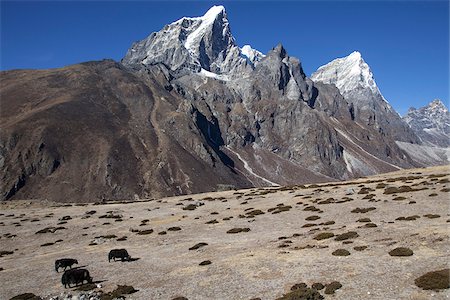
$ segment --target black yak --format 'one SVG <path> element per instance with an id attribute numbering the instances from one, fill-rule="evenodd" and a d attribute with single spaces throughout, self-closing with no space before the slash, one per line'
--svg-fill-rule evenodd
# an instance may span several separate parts
<path id="1" fill-rule="evenodd" d="M 72 269 L 64 272 L 62 276 L 61 281 L 65 288 L 70 287 L 71 284 L 78 285 L 79 283 L 83 284 L 83 283 L 86 279 L 87 283 L 92 283 L 92 277 L 90 277 L 89 271 L 85 269 Z"/>
<path id="2" fill-rule="evenodd" d="M 126 249 L 114 249 L 110 251 L 108 257 L 108 259 L 109 263 L 111 259 L 116 260 L 116 258 L 120 258 L 122 260 L 120 261 L 128 260 L 128 262 L 131 258 Z"/>
<path id="3" fill-rule="evenodd" d="M 76 259 L 66 258 L 62 258 L 64 259 L 59 259 L 55 261 L 55 271 L 57 271 L 58 273 L 59 268 L 64 268 L 64 272 L 68 266 L 69 267 L 72 268 L 72 265 L 77 264 L 78 264 L 78 261 Z"/>

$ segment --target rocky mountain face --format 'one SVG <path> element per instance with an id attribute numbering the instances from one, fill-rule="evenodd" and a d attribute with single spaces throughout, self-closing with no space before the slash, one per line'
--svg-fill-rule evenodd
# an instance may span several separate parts
<path id="1" fill-rule="evenodd" d="M 359 52 L 355 51 L 346 57 L 336 59 L 318 69 L 311 77 L 312 81 L 326 83 L 335 85 L 346 100 L 350 103 L 352 111 L 352 118 L 359 124 L 369 129 L 377 130 L 381 134 L 386 137 L 399 141 L 413 143 L 421 143 L 415 134 L 381 94 L 375 81 L 372 71 Z"/>
<path id="2" fill-rule="evenodd" d="M 406 123 L 412 128 L 416 135 L 420 137 L 424 144 L 431 146 L 444 147 L 450 147 L 450 113 L 443 103 L 439 99 L 435 99 L 426 106 L 418 109 L 411 107 L 403 118 Z"/>
<path id="3" fill-rule="evenodd" d="M 33 71 L 28 70 L 2 72 L 0 91 L 2 101 L 0 143 L 0 156 L 3 199 L 44 198 L 60 201 L 96 201 L 100 199 L 123 199 L 133 197 L 156 197 L 216 190 L 222 188 L 296 184 L 345 179 L 421 165 L 398 146 L 395 140 L 419 144 L 419 139 L 387 103 L 377 88 L 369 69 L 358 53 L 352 54 L 342 62 L 332 62 L 334 69 L 324 65 L 311 79 L 306 76 L 298 59 L 290 56 L 282 45 L 278 45 L 265 55 L 249 46 L 238 47 L 232 35 L 225 9 L 215 5 L 203 17 L 179 19 L 141 41 L 134 43 L 120 63 L 108 61 L 86 63 L 53 70 Z"/>

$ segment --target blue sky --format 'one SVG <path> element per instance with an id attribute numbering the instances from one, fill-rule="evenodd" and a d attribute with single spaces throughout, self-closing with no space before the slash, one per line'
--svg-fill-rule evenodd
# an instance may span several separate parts
<path id="1" fill-rule="evenodd" d="M 438 97 L 448 106 L 449 96 L 449 1 L 438 1 L 226 1 L 218 2 L 202 1 L 198 2 L 184 1 L 139 1 L 131 2 L 55 1 L 49 2 L 1 1 L 1 41 L 0 70 L 23 68 L 53 68 L 90 60 L 109 58 L 120 60 L 125 54 L 131 43 L 144 38 L 154 31 L 158 31 L 166 24 L 185 16 L 201 16 L 213 5 L 225 5 L 230 22 L 232 32 L 240 46 L 247 44 L 265 53 L 281 41 L 290 55 L 300 59 L 308 76 L 320 66 L 335 58 L 345 56 L 358 49 L 374 73 L 375 79 L 382 93 L 402 116 L 410 106 L 419 107 Z"/>

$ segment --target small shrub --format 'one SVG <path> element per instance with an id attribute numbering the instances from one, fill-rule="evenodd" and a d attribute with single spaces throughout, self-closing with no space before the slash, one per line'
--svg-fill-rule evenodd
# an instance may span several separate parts
<path id="1" fill-rule="evenodd" d="M 307 223 L 303 225 L 302 228 L 304 228 L 318 226 L 318 224 L 312 223 Z"/>
<path id="2" fill-rule="evenodd" d="M 117 241 L 126 241 L 127 240 L 127 236 L 123 236 L 119 238 L 118 237 Z"/>
<path id="3" fill-rule="evenodd" d="M 177 227 L 171 227 L 166 230 L 168 231 L 180 231 L 181 229 L 182 228 L 175 226 Z"/>
<path id="4" fill-rule="evenodd" d="M 300 289 L 306 289 L 308 287 L 306 283 L 300 283 L 293 285 L 290 290 L 292 291 Z"/>
<path id="5" fill-rule="evenodd" d="M 341 241 L 358 237 L 359 236 L 357 232 L 353 231 L 349 231 L 349 232 L 341 234 L 337 236 L 336 236 L 335 240 L 337 241 Z"/>
<path id="6" fill-rule="evenodd" d="M 197 243 L 197 244 L 189 248 L 189 250 L 196 250 L 200 248 L 208 245 L 207 243 L 201 242 L 202 243 Z"/>
<path id="7" fill-rule="evenodd" d="M 444 269 L 442 270 L 434 271 L 426 273 L 423 275 L 415 279 L 415 285 L 425 290 L 435 290 L 446 289 L 450 288 L 450 269 Z"/>
<path id="8" fill-rule="evenodd" d="M 249 232 L 250 230 L 250 228 L 235 228 L 228 230 L 227 233 L 231 234 L 243 232 Z"/>
<path id="9" fill-rule="evenodd" d="M 50 246 L 56 244 L 53 242 L 49 242 L 47 243 L 42 244 L 39 246 L 43 247 Z"/>
<path id="10" fill-rule="evenodd" d="M 367 187 L 363 187 L 359 190 L 361 191 L 358 191 L 358 194 L 367 194 L 371 191 L 375 191 L 372 189 Z"/>
<path id="11" fill-rule="evenodd" d="M 386 187 L 388 185 L 384 183 L 378 183 L 375 188 L 377 189 L 381 189 Z"/>
<path id="12" fill-rule="evenodd" d="M 368 246 L 355 246 L 353 249 L 356 251 L 362 251 L 368 248 Z"/>
<path id="13" fill-rule="evenodd" d="M 255 216 L 264 214 L 264 212 L 258 209 L 254 210 L 252 210 L 246 213 L 246 215 L 248 215 L 250 217 L 255 217 Z"/>
<path id="14" fill-rule="evenodd" d="M 283 212 L 289 211 L 292 207 L 293 206 L 285 205 L 281 204 L 281 205 L 276 206 L 278 207 L 268 209 L 268 212 L 272 212 L 272 214 L 277 214 Z"/>
<path id="15" fill-rule="evenodd" d="M 334 233 L 330 232 L 323 232 L 319 234 L 314 237 L 315 240 L 321 240 L 330 238 L 335 236 Z"/>
<path id="16" fill-rule="evenodd" d="M 356 208 L 351 211 L 353 213 L 366 213 L 368 212 L 377 209 L 374 207 L 370 207 L 366 208 Z"/>
<path id="17" fill-rule="evenodd" d="M 335 224 L 335 221 L 327 221 L 322 223 L 321 223 L 318 225 L 325 226 L 331 225 Z"/>
<path id="18" fill-rule="evenodd" d="M 212 262 L 209 260 L 204 260 L 206 261 L 202 261 L 199 265 L 201 266 L 210 265 Z"/>
<path id="19" fill-rule="evenodd" d="M 100 238 L 111 239 L 118 237 L 116 235 L 112 234 L 108 235 L 98 237 Z"/>
<path id="20" fill-rule="evenodd" d="M 325 298 L 316 290 L 311 288 L 305 287 L 307 288 L 301 288 L 293 290 L 290 292 L 277 299 L 278 300 L 321 300 Z"/>
<path id="21" fill-rule="evenodd" d="M 357 222 L 363 222 L 364 223 L 371 222 L 371 219 L 369 218 L 360 218 L 362 219 L 358 219 Z"/>
<path id="22" fill-rule="evenodd" d="M 320 216 L 314 215 L 312 216 L 310 216 L 305 219 L 307 221 L 312 221 L 320 219 Z"/>
<path id="23" fill-rule="evenodd" d="M 413 221 L 421 217 L 417 215 L 413 215 L 413 216 L 404 217 L 400 217 L 396 218 L 396 220 L 401 221 Z"/>
<path id="24" fill-rule="evenodd" d="M 137 235 L 147 235 L 153 233 L 153 229 L 148 229 L 146 230 L 139 231 L 138 230 Z"/>
<path id="25" fill-rule="evenodd" d="M 319 209 L 314 206 L 308 206 L 306 207 L 302 210 L 307 211 L 311 211 L 316 212 L 321 210 Z"/>
<path id="26" fill-rule="evenodd" d="M 339 282 L 335 281 L 328 284 L 326 285 L 324 294 L 334 294 L 336 290 L 340 289 L 342 286 L 343 285 Z"/>
<path id="27" fill-rule="evenodd" d="M 10 255 L 14 253 L 14 251 L 10 251 L 2 250 L 0 252 L 0 257 L 7 256 L 5 255 Z"/>
<path id="28" fill-rule="evenodd" d="M 334 251 L 333 250 L 332 255 L 337 256 L 349 256 L 350 254 L 351 253 L 347 250 L 343 249 L 338 249 Z"/>
<path id="29" fill-rule="evenodd" d="M 396 248 L 390 251 L 389 254 L 391 256 L 411 256 L 413 255 L 413 251 L 409 248 L 403 247 L 398 247 L 400 248 Z"/>
<path id="30" fill-rule="evenodd" d="M 398 196 L 394 198 L 391 200 L 398 201 L 399 201 L 407 199 L 407 198 L 402 196 Z"/>
<path id="31" fill-rule="evenodd" d="M 366 228 L 374 228 L 378 226 L 374 223 L 367 223 L 363 226 Z"/>
<path id="32" fill-rule="evenodd" d="M 427 214 L 423 216 L 430 219 L 438 218 L 442 217 L 441 216 L 437 214 Z"/>
<path id="33" fill-rule="evenodd" d="M 206 224 L 215 224 L 219 223 L 216 219 L 212 219 L 214 220 L 211 220 L 205 223 Z"/>
<path id="34" fill-rule="evenodd" d="M 196 209 L 198 207 L 194 204 L 190 204 L 182 208 L 184 210 L 191 210 L 191 211 Z"/>
<path id="35" fill-rule="evenodd" d="M 325 286 L 321 283 L 313 283 L 312 286 L 312 288 L 318 290 L 322 290 Z"/>

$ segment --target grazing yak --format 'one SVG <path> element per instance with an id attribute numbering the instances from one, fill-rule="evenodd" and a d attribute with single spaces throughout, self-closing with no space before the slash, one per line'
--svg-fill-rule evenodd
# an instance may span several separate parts
<path id="1" fill-rule="evenodd" d="M 114 249 L 110 251 L 108 257 L 108 259 L 109 263 L 111 259 L 116 260 L 116 258 L 120 258 L 122 260 L 120 261 L 128 260 L 128 262 L 131 258 L 126 249 Z"/>
<path id="2" fill-rule="evenodd" d="M 79 283 L 83 284 L 83 283 L 86 279 L 87 283 L 92 283 L 92 277 L 90 277 L 89 271 L 85 269 L 72 269 L 64 272 L 62 276 L 61 281 L 65 288 L 70 287 L 71 284 L 78 285 Z"/>
<path id="3" fill-rule="evenodd" d="M 59 259 L 55 261 L 55 271 L 57 271 L 58 273 L 59 268 L 64 268 L 64 272 L 68 266 L 69 267 L 72 268 L 72 265 L 77 264 L 78 264 L 78 261 L 76 259 L 66 258 L 62 258 L 64 259 Z"/>

